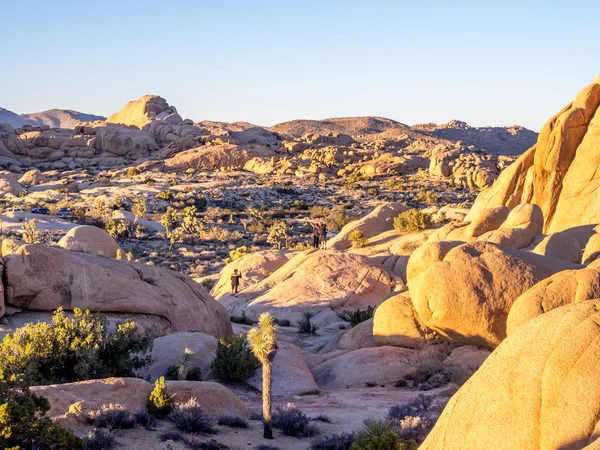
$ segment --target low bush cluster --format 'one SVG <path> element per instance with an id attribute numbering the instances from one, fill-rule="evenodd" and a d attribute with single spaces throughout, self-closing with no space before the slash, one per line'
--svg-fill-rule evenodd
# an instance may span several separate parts
<path id="1" fill-rule="evenodd" d="M 318 434 L 318 430 L 309 422 L 311 422 L 307 415 L 300 410 L 293 404 L 289 404 L 284 407 L 277 408 L 272 417 L 272 426 L 282 431 L 284 435 L 298 437 L 310 437 Z"/>
<path id="2" fill-rule="evenodd" d="M 248 422 L 240 417 L 236 416 L 228 415 L 223 415 L 218 418 L 217 424 L 222 426 L 226 426 L 232 428 L 248 428 Z"/>
<path id="3" fill-rule="evenodd" d="M 72 318 L 68 317 L 61 308 L 54 312 L 51 323 L 28 324 L 5 337 L 0 347 L 0 367 L 8 376 L 13 375 L 23 378 L 27 385 L 47 385 L 113 377 L 134 377 L 138 369 L 142 368 L 151 362 L 151 358 L 145 354 L 152 348 L 152 333 L 148 330 L 141 336 L 134 322 L 130 320 L 117 324 L 116 332 L 108 333 L 106 316 L 75 309 Z"/>
<path id="4" fill-rule="evenodd" d="M 211 365 L 211 369 L 217 378 L 227 381 L 242 381 L 248 379 L 260 367 L 260 363 L 257 358 L 253 355 L 243 334 L 229 338 L 221 338 L 218 344 L 214 359 Z"/>
<path id="5" fill-rule="evenodd" d="M 394 432 L 392 424 L 388 421 L 374 420 L 367 420 L 358 434 L 357 438 L 350 448 L 350 450 L 416 450 L 418 445 L 413 441 L 407 441 L 403 439 Z"/>
<path id="6" fill-rule="evenodd" d="M 341 434 L 336 434 L 329 436 L 325 436 L 318 438 L 312 442 L 311 446 L 311 450 L 349 450 L 356 439 L 357 438 L 356 433 L 345 433 Z"/>
<path id="7" fill-rule="evenodd" d="M 197 400 L 193 398 L 185 403 L 176 405 L 168 418 L 176 427 L 176 428 L 185 433 L 197 433 L 212 434 L 216 433 L 214 426 L 214 422 L 206 417 L 203 413 L 201 408 L 196 401 Z"/>
<path id="8" fill-rule="evenodd" d="M 414 208 L 400 213 L 394 220 L 394 228 L 400 231 L 417 232 L 431 227 L 432 223 L 432 219 L 430 214 L 422 212 L 420 209 Z"/>
<path id="9" fill-rule="evenodd" d="M 312 320 L 315 316 L 315 314 L 309 311 L 302 313 L 302 317 L 297 325 L 299 333 L 308 334 L 315 334 L 319 327 L 313 323 Z"/>

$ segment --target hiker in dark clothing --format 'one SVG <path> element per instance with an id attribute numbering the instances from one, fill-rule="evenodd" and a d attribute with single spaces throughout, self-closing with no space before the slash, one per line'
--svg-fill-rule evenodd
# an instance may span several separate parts
<path id="1" fill-rule="evenodd" d="M 313 247 L 318 250 L 320 244 L 319 237 L 319 224 L 314 222 L 310 222 L 313 228 Z"/>
<path id="2" fill-rule="evenodd" d="M 326 224 L 327 223 L 324 222 L 320 223 L 318 231 L 319 231 L 319 236 L 318 236 L 320 243 L 320 245 L 322 249 L 326 249 L 326 237 L 327 233 Z"/>
<path id="3" fill-rule="evenodd" d="M 242 274 L 237 270 L 239 269 L 234 269 L 234 270 L 231 277 L 231 282 L 232 292 L 236 297 L 238 294 L 238 290 L 241 277 L 242 279 Z"/>

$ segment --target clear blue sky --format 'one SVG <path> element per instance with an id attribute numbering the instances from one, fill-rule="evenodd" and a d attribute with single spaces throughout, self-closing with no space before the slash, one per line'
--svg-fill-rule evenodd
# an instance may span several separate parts
<path id="1" fill-rule="evenodd" d="M 0 106 L 22 114 L 56 107 L 106 115 L 118 110 L 128 101 L 149 93 L 164 96 L 183 116 L 197 120 L 248 121 L 262 126 L 293 119 L 369 115 L 385 116 L 409 124 L 460 119 L 477 126 L 522 124 L 535 130 L 600 73 L 600 1 L 349 1 L 306 0 L 120 1 L 3 0 L 0 9 Z"/>

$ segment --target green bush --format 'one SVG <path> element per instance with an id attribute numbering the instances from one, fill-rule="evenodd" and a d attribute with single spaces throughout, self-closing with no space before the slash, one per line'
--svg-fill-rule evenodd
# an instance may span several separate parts
<path id="1" fill-rule="evenodd" d="M 228 381 L 242 381 L 247 379 L 252 376 L 256 369 L 260 367 L 260 363 L 257 358 L 253 355 L 244 336 L 240 332 L 240 335 L 229 338 L 221 338 L 218 344 L 214 360 L 211 365 L 211 369 L 217 378 Z"/>
<path id="2" fill-rule="evenodd" d="M 0 345 L 0 367 L 6 374 L 22 377 L 28 385 L 46 385 L 112 377 L 134 377 L 138 369 L 142 368 L 151 362 L 151 357 L 145 356 L 152 346 L 152 335 L 148 329 L 143 335 L 139 334 L 135 323 L 130 320 L 117 324 L 116 332 L 108 333 L 106 317 L 75 308 L 72 318 L 67 317 L 61 307 L 54 313 L 51 323 L 28 324 L 5 337 Z"/>
<path id="3" fill-rule="evenodd" d="M 405 441 L 393 432 L 392 426 L 390 422 L 377 420 L 368 420 L 359 432 L 357 440 L 350 446 L 350 450 L 416 450 L 416 443 L 413 441 Z"/>
<path id="4" fill-rule="evenodd" d="M 174 197 L 173 193 L 172 192 L 167 190 L 168 191 L 162 191 L 157 194 L 156 193 L 156 198 L 167 201 L 172 201 Z"/>
<path id="5" fill-rule="evenodd" d="M 374 314 L 374 309 L 371 305 L 365 310 L 359 310 L 348 312 L 344 312 L 342 318 L 349 321 L 351 323 L 351 327 L 354 327 L 359 324 L 372 318 Z"/>
<path id="6" fill-rule="evenodd" d="M 131 167 L 127 169 L 127 175 L 128 177 L 132 177 L 140 174 L 140 172 L 137 168 L 133 167 Z"/>
<path id="7" fill-rule="evenodd" d="M 318 325 L 313 324 L 312 319 L 316 315 L 312 312 L 308 311 L 303 313 L 302 312 L 302 317 L 297 325 L 299 333 L 308 334 L 315 334 L 318 328 Z"/>
<path id="8" fill-rule="evenodd" d="M 155 383 L 155 386 L 147 401 L 147 409 L 149 414 L 159 419 L 162 419 L 166 417 L 172 412 L 174 407 L 173 402 L 167 391 L 164 377 L 160 377 Z"/>
<path id="9" fill-rule="evenodd" d="M 419 209 L 414 209 L 406 210 L 398 215 L 394 220 L 394 228 L 400 231 L 405 231 L 414 232 L 423 230 L 430 227 L 432 223 L 431 215 L 424 213 Z"/>
<path id="10" fill-rule="evenodd" d="M 367 245 L 367 240 L 362 232 L 358 230 L 355 230 L 350 233 L 349 238 L 352 244 L 353 249 L 354 248 L 363 248 Z"/>
<path id="11" fill-rule="evenodd" d="M 70 431 L 52 423 L 46 415 L 50 408 L 49 402 L 44 398 L 31 393 L 25 384 L 14 376 L 5 377 L 5 372 L 0 369 L 0 449 L 29 450 L 37 449 L 41 450 L 62 449 L 85 450 L 85 443 Z"/>

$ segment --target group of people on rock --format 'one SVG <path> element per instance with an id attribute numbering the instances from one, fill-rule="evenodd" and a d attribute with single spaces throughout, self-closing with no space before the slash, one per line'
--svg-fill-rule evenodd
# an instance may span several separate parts
<path id="1" fill-rule="evenodd" d="M 327 230 L 326 223 L 322 221 L 310 221 L 313 228 L 313 247 L 316 249 L 320 248 L 322 249 L 326 249 L 326 242 Z"/>

